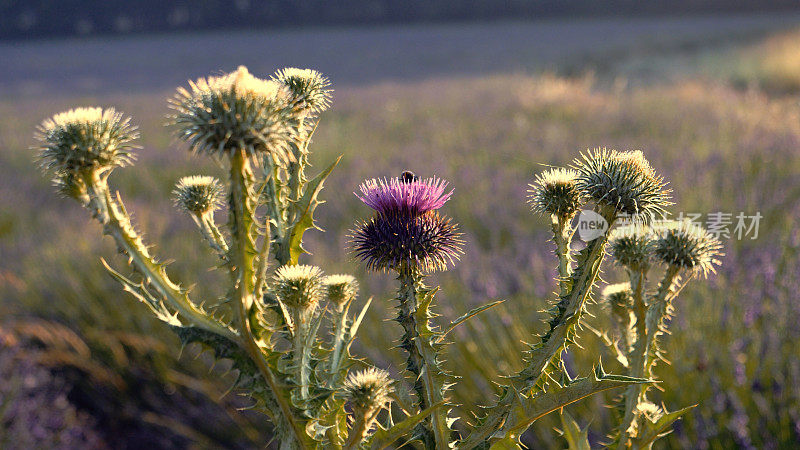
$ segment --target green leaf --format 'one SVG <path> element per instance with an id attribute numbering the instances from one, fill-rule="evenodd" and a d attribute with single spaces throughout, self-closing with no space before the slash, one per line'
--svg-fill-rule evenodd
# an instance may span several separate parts
<path id="1" fill-rule="evenodd" d="M 387 447 L 397 440 L 401 438 L 414 430 L 415 426 L 421 422 L 439 408 L 445 406 L 445 402 L 439 402 L 424 410 L 407 418 L 388 429 L 379 428 L 369 439 L 368 446 L 371 450 L 381 450 Z"/>
<path id="2" fill-rule="evenodd" d="M 504 302 L 506 300 L 500 300 L 484 305 L 475 308 L 466 313 L 453 321 L 447 329 L 443 332 L 441 334 L 437 340 L 437 342 L 441 342 L 447 334 L 454 330 L 457 326 L 471 318 L 483 312 Z"/>
<path id="3" fill-rule="evenodd" d="M 302 240 L 304 232 L 310 228 L 314 227 L 314 223 L 313 214 L 316 207 L 323 202 L 317 199 L 319 194 L 322 189 L 325 180 L 340 161 L 343 156 L 339 156 L 330 166 L 308 182 L 305 193 L 294 206 L 297 218 L 287 231 L 283 248 L 284 258 L 288 256 L 287 260 L 281 262 L 281 264 L 298 264 L 300 255 L 306 253 L 302 246 Z"/>
<path id="4" fill-rule="evenodd" d="M 561 419 L 563 430 L 563 435 L 567 441 L 569 450 L 591 450 L 591 449 L 588 439 L 588 424 L 585 428 L 581 428 L 573 418 L 566 410 L 562 409 L 561 412 Z"/>
<path id="5" fill-rule="evenodd" d="M 521 448 L 518 442 L 518 438 L 511 436 L 507 436 L 500 440 L 495 442 L 490 446 L 489 450 L 520 450 Z"/>
<path id="6" fill-rule="evenodd" d="M 696 404 L 673 412 L 666 412 L 654 420 L 645 417 L 643 429 L 636 438 L 632 439 L 635 448 L 645 448 L 657 439 L 671 432 L 670 428 L 674 422 L 678 420 L 685 413 L 697 406 Z"/>

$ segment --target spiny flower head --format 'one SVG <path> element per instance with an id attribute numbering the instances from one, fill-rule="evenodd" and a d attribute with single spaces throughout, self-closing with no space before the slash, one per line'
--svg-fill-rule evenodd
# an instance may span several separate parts
<path id="1" fill-rule="evenodd" d="M 353 276 L 344 274 L 337 274 L 324 277 L 322 281 L 324 287 L 329 301 L 338 306 L 342 306 L 354 300 L 358 293 L 358 282 Z"/>
<path id="2" fill-rule="evenodd" d="M 284 265 L 275 272 L 274 279 L 274 285 L 276 294 L 281 301 L 288 307 L 303 310 L 314 309 L 318 304 L 323 294 L 322 275 L 321 269 L 315 266 L 303 265 Z"/>
<path id="3" fill-rule="evenodd" d="M 602 298 L 613 308 L 627 307 L 631 302 L 631 298 L 632 294 L 631 287 L 629 282 L 622 283 L 619 283 L 606 286 L 602 293 Z"/>
<path id="4" fill-rule="evenodd" d="M 555 168 L 546 171 L 536 176 L 534 183 L 530 184 L 528 200 L 533 210 L 538 213 L 554 215 L 566 220 L 571 219 L 580 207 L 582 202 L 582 196 L 576 182 L 577 173 L 572 169 Z"/>
<path id="5" fill-rule="evenodd" d="M 638 270 L 647 267 L 651 259 L 653 252 L 653 236 L 652 232 L 648 226 L 641 224 L 636 223 L 616 228 L 609 234 L 609 244 L 612 254 L 618 263 L 624 267 L 633 270 Z"/>
<path id="6" fill-rule="evenodd" d="M 200 216 L 214 211 L 220 204 L 223 191 L 222 185 L 215 177 L 207 176 L 188 176 L 180 179 L 173 190 L 173 194 L 176 205 L 189 212 Z"/>
<path id="7" fill-rule="evenodd" d="M 99 107 L 82 107 L 59 113 L 44 121 L 39 125 L 36 137 L 40 144 L 38 148 L 44 168 L 66 173 L 84 170 L 103 170 L 130 165 L 134 158 L 131 150 L 137 147 L 132 142 L 139 137 L 136 127 L 130 124 L 130 119 L 111 108 L 103 109 Z"/>
<path id="8" fill-rule="evenodd" d="M 666 184 L 662 177 L 656 174 L 641 151 L 620 152 L 603 148 L 588 151 L 573 162 L 572 166 L 577 172 L 577 186 L 585 196 L 603 206 L 609 207 L 616 213 L 624 213 L 640 221 L 647 223 L 655 216 L 664 212 L 666 206 L 670 205 L 670 190 L 665 189 Z"/>
<path id="9" fill-rule="evenodd" d="M 721 262 L 716 258 L 722 256 L 721 250 L 722 245 L 716 237 L 700 226 L 688 221 L 674 221 L 659 225 L 655 230 L 654 256 L 663 263 L 691 270 L 703 276 L 715 271 L 714 266 Z"/>
<path id="10" fill-rule="evenodd" d="M 287 145 L 294 138 L 290 123 L 297 115 L 291 104 L 291 91 L 279 81 L 259 79 L 250 74 L 245 66 L 240 66 L 237 71 L 217 77 L 202 78 L 190 83 L 190 91 L 180 86 L 169 104 L 176 112 L 172 117 L 174 123 L 178 128 L 178 137 L 189 143 L 193 151 L 215 154 L 224 154 L 243 149 L 248 155 L 259 153 L 270 154 L 277 163 L 284 163 L 294 159 Z"/>
<path id="11" fill-rule="evenodd" d="M 448 183 L 435 177 L 424 179 L 416 178 L 412 173 L 409 177 L 404 174 L 402 178 L 380 179 L 372 179 L 364 181 L 359 187 L 361 194 L 354 194 L 364 203 L 379 213 L 384 214 L 394 214 L 412 217 L 421 215 L 427 212 L 441 208 L 452 196 L 453 190 L 445 193 Z"/>
<path id="12" fill-rule="evenodd" d="M 458 228 L 449 218 L 439 215 L 437 211 L 430 211 L 420 216 L 410 216 L 397 213 L 377 214 L 366 221 L 357 223 L 351 235 L 351 251 L 364 262 L 369 270 L 379 271 L 416 269 L 425 272 L 445 270 L 459 259 L 463 242 Z"/>
<path id="13" fill-rule="evenodd" d="M 371 367 L 370 368 L 353 373 L 348 376 L 343 385 L 344 396 L 352 405 L 355 410 L 363 413 L 368 412 L 372 412 L 385 407 L 391 401 L 390 396 L 393 390 L 392 385 L 392 381 L 387 371 Z"/>
<path id="14" fill-rule="evenodd" d="M 272 78 L 278 81 L 290 89 L 292 101 L 296 106 L 302 110 L 312 114 L 317 114 L 327 109 L 330 105 L 332 92 L 329 79 L 316 70 L 292 68 L 285 68 L 276 72 Z"/>

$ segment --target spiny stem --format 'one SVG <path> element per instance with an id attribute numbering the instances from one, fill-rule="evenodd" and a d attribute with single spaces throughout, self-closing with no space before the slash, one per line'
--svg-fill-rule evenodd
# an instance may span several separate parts
<path id="1" fill-rule="evenodd" d="M 554 239 L 556 246 L 556 252 L 559 262 L 559 279 L 560 295 L 565 297 L 569 292 L 569 281 L 572 272 L 570 248 L 571 235 L 570 222 L 568 218 L 555 215 L 551 215 L 551 222 Z"/>
<path id="2" fill-rule="evenodd" d="M 647 325 L 646 321 L 647 307 L 644 300 L 644 289 L 646 268 L 630 271 L 631 288 L 633 292 L 633 309 L 636 320 L 635 326 L 636 332 L 636 339 L 628 356 L 629 366 L 629 376 L 638 378 L 642 378 L 646 371 L 646 358 L 648 347 Z M 633 385 L 626 388 L 625 399 L 625 413 L 620 426 L 620 442 L 618 448 L 625 448 L 631 433 L 630 429 L 636 417 L 638 404 L 644 391 L 641 385 Z"/>
<path id="3" fill-rule="evenodd" d="M 411 372 L 414 378 L 414 389 L 417 395 L 420 409 L 425 409 L 444 400 L 443 393 L 444 387 L 438 379 L 442 375 L 438 366 L 435 352 L 429 342 L 424 342 L 418 331 L 418 325 L 415 317 L 419 303 L 418 292 L 423 289 L 422 276 L 419 272 L 410 269 L 401 271 L 399 276 L 400 286 L 398 293 L 399 307 L 398 321 L 403 327 L 405 332 L 403 336 L 401 345 L 408 353 L 407 369 Z M 423 439 L 426 448 L 445 449 L 449 448 L 450 432 L 448 427 L 446 414 L 437 409 L 431 414 L 430 419 L 425 421 Z"/>

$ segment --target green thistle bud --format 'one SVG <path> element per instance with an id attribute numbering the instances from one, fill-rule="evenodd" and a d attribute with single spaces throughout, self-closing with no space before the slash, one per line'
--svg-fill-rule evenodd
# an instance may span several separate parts
<path id="1" fill-rule="evenodd" d="M 528 202 L 536 213 L 555 215 L 563 219 L 571 219 L 580 207 L 582 202 L 582 196 L 576 182 L 577 173 L 571 169 L 555 168 L 546 171 L 536 176 L 534 183 L 530 184 Z"/>
<path id="2" fill-rule="evenodd" d="M 614 229 L 610 234 L 609 239 L 609 243 L 612 255 L 621 266 L 633 270 L 639 270 L 645 268 L 649 265 L 653 251 L 653 235 L 649 227 L 639 224 L 632 224 Z"/>
<path id="3" fill-rule="evenodd" d="M 322 282 L 326 290 L 327 297 L 330 302 L 336 305 L 340 308 L 354 300 L 358 293 L 358 282 L 353 276 L 344 274 L 337 274 L 324 277 Z"/>
<path id="4" fill-rule="evenodd" d="M 290 122 L 296 117 L 291 105 L 291 91 L 278 81 L 259 79 L 250 74 L 243 65 L 237 71 L 218 77 L 202 78 L 190 83 L 191 91 L 180 87 L 169 104 L 177 113 L 171 118 L 178 129 L 178 137 L 188 143 L 193 151 L 220 155 L 243 149 L 248 155 L 260 153 L 270 154 L 276 162 L 283 163 L 294 160 L 288 148 L 289 142 L 294 138 Z"/>
<path id="5" fill-rule="evenodd" d="M 292 97 L 292 102 L 295 106 L 308 113 L 315 114 L 322 112 L 330 106 L 332 89 L 329 89 L 331 83 L 327 78 L 317 71 L 309 69 L 286 68 L 276 72 L 272 78 L 278 81 L 290 89 Z"/>
<path id="6" fill-rule="evenodd" d="M 54 177 L 53 184 L 59 194 L 65 197 L 71 198 L 83 201 L 88 201 L 88 192 L 85 180 L 78 176 L 77 176 L 75 172 L 58 172 Z"/>
<path id="7" fill-rule="evenodd" d="M 215 210 L 220 206 L 223 187 L 216 178 L 209 176 L 188 176 L 180 179 L 176 185 L 173 194 L 176 205 L 185 210 L 198 216 L 204 215 Z"/>
<path id="8" fill-rule="evenodd" d="M 606 286 L 602 293 L 602 297 L 612 309 L 622 308 L 626 308 L 631 304 L 632 294 L 631 286 L 629 282 L 622 283 L 619 283 Z"/>
<path id="9" fill-rule="evenodd" d="M 274 275 L 275 285 L 275 290 L 278 297 L 284 304 L 291 308 L 295 308 L 301 310 L 312 310 L 316 308 L 323 294 L 322 275 L 322 270 L 315 266 L 301 265 L 287 265 L 278 269 Z"/>
<path id="10" fill-rule="evenodd" d="M 136 147 L 132 142 L 139 137 L 136 128 L 130 124 L 130 119 L 117 112 L 113 108 L 85 107 L 71 110 L 57 114 L 45 120 L 39 125 L 36 137 L 41 144 L 38 148 L 43 167 L 54 170 L 63 174 L 86 170 L 90 171 L 105 170 L 126 166 L 132 163 L 134 156 L 130 151 Z"/>
<path id="11" fill-rule="evenodd" d="M 654 255 L 656 259 L 666 264 L 690 270 L 703 276 L 715 271 L 714 266 L 721 262 L 716 258 L 723 255 L 721 251 L 722 245 L 718 239 L 703 228 L 689 221 L 678 222 L 674 221 L 661 225 L 655 229 Z"/>
<path id="12" fill-rule="evenodd" d="M 370 413 L 385 407 L 390 401 L 390 396 L 393 390 L 392 386 L 392 381 L 387 371 L 371 367 L 370 368 L 350 374 L 343 384 L 344 397 L 350 402 L 357 413 Z"/>
<path id="13" fill-rule="evenodd" d="M 615 214 L 624 213 L 644 222 L 649 222 L 653 217 L 664 213 L 666 206 L 670 205 L 670 190 L 665 189 L 666 183 L 651 167 L 641 151 L 622 152 L 604 149 L 589 150 L 574 161 L 572 166 L 577 172 L 577 185 L 586 197 L 593 200 L 602 206 L 612 209 Z"/>

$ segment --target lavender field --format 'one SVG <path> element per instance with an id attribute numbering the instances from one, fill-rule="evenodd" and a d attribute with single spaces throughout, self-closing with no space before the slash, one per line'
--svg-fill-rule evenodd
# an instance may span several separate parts
<path id="1" fill-rule="evenodd" d="M 375 297 L 355 352 L 394 372 L 403 366 L 400 349 L 385 353 L 402 331 L 390 318 L 391 275 L 367 275 L 346 251 L 349 229 L 368 213 L 353 193 L 364 178 L 394 176 L 407 169 L 448 179 L 456 193 L 444 209 L 465 231 L 466 253 L 455 269 L 435 277 L 444 290 L 438 301 L 446 320 L 489 300 L 507 301 L 456 330 L 446 364 L 472 374 L 455 385 L 455 399 L 467 409 L 486 401 L 501 376 L 519 369 L 518 353 L 536 330 L 555 285 L 547 222 L 531 213 L 525 202 L 527 185 L 545 166 L 566 164 L 586 148 L 640 149 L 669 182 L 681 213 L 731 213 L 722 266 L 709 282 L 691 285 L 680 299 L 666 344 L 668 364 L 656 367 L 666 390 L 654 396 L 671 408 L 698 404 L 658 446 L 662 448 L 795 448 L 800 442 L 800 253 L 800 30 L 800 15 L 775 16 L 620 19 L 240 33 L 0 44 L 0 60 L 13 62 L 0 71 L 0 376 L 19 388 L 0 387 L 0 448 L 255 448 L 271 433 L 263 418 L 238 410 L 244 402 L 226 390 L 232 380 L 224 367 L 212 368 L 191 349 L 178 350 L 177 340 L 107 276 L 97 256 L 120 262 L 111 242 L 99 240 L 99 226 L 71 202 L 57 197 L 33 161 L 33 132 L 42 118 L 73 106 L 113 106 L 131 115 L 143 134 L 136 167 L 117 171 L 111 180 L 157 254 L 181 255 L 170 267 L 170 274 L 199 281 L 195 291 L 208 298 L 220 296 L 214 256 L 196 244 L 194 225 L 174 209 L 169 193 L 178 177 L 198 173 L 221 175 L 222 168 L 181 148 L 164 125 L 168 96 L 187 79 L 246 66 L 262 77 L 283 66 L 311 67 L 330 75 L 335 87 L 333 108 L 324 115 L 314 138 L 312 162 L 321 169 L 342 153 L 343 160 L 327 182 L 318 218 L 325 231 L 309 233 L 309 249 L 327 273 L 356 273 L 362 286 L 362 298 Z M 604 407 L 611 395 L 579 401 L 570 411 L 598 443 L 613 425 Z M 566 356 L 569 371 L 583 373 L 601 357 L 611 371 L 615 360 L 597 336 L 584 329 L 578 343 L 587 350 Z M 523 442 L 535 448 L 564 448 L 564 440 L 551 431 L 558 418 L 546 418 L 529 431 Z M 759 228 L 738 238 L 735 228 L 737 214 L 760 215 Z M 599 304 L 590 306 L 592 328 L 602 329 L 608 320 Z M 621 281 L 622 275 L 609 269 L 601 275 L 610 283 Z M 24 421 L 46 424 L 31 432 Z M 501 363 L 486 365 L 486 353 Z"/>

